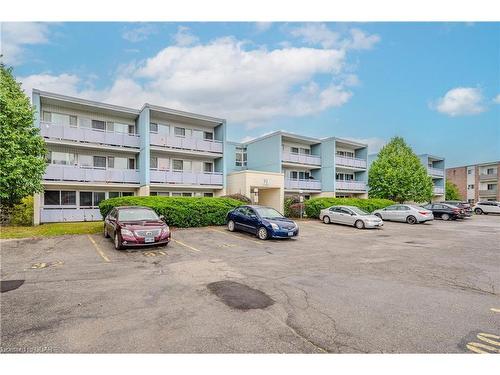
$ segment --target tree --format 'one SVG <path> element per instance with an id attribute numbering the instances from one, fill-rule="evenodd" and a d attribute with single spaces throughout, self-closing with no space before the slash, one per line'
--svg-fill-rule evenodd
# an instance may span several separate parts
<path id="1" fill-rule="evenodd" d="M 42 178 L 46 168 L 45 157 L 46 153 L 45 144 L 37 128 L 33 125 L 35 111 L 28 98 L 21 89 L 21 85 L 15 79 L 12 73 L 12 68 L 8 68 L 0 62 L 0 196 L 0 200 L 3 205 L 11 206 L 20 202 L 23 197 L 42 191 Z"/>
<path id="2" fill-rule="evenodd" d="M 378 155 L 377 159 L 373 161 L 369 171 L 369 197 L 390 199 L 402 203 L 406 201 L 421 202 L 426 202 L 430 201 L 433 195 L 433 185 L 431 177 L 428 174 L 426 169 L 417 156 L 401 137 L 393 137 L 387 145 L 382 148 Z"/>
<path id="3" fill-rule="evenodd" d="M 445 199 L 448 200 L 462 200 L 458 187 L 454 184 L 452 182 L 446 181 L 445 186 Z"/>

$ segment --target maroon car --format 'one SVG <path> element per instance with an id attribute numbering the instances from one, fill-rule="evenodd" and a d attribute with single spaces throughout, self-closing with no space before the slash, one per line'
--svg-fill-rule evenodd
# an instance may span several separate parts
<path id="1" fill-rule="evenodd" d="M 111 210 L 106 217 L 104 223 L 104 237 L 109 238 L 113 238 L 115 247 L 118 250 L 128 247 L 132 247 L 152 245 L 166 245 L 170 241 L 171 235 L 168 225 L 163 221 L 163 217 L 158 215 L 150 208 L 138 206 L 125 206 L 121 207 L 117 207 Z"/>

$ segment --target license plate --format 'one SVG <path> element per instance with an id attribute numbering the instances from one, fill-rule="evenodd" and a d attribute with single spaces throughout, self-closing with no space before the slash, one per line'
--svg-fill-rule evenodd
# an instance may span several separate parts
<path id="1" fill-rule="evenodd" d="M 145 243 L 153 243 L 154 241 L 154 237 L 146 237 L 145 239 Z"/>
<path id="2" fill-rule="evenodd" d="M 288 236 L 293 236 L 294 232 L 288 232 Z"/>

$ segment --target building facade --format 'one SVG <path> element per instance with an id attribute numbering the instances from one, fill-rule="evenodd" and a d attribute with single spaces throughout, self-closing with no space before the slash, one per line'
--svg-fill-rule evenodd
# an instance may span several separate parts
<path id="1" fill-rule="evenodd" d="M 280 131 L 243 143 L 231 142 L 226 139 L 226 121 L 222 119 L 145 104 L 141 109 L 126 108 L 42 91 L 33 90 L 33 103 L 36 109 L 36 124 L 47 145 L 47 167 L 43 180 L 44 192 L 35 195 L 35 223 L 102 220 L 97 204 L 104 199 L 129 195 L 196 196 L 210 197 L 238 193 L 251 197 L 253 201 L 282 210 L 285 196 L 301 194 L 306 198 L 323 196 L 340 197 L 367 197 L 367 145 L 333 137 L 321 139 L 307 137 Z"/>
<path id="2" fill-rule="evenodd" d="M 457 186 L 462 198 L 473 204 L 479 201 L 500 201 L 500 193 L 498 188 L 500 181 L 499 175 L 500 165 L 500 161 L 478 164 L 450 168 L 446 169 L 446 178 L 451 182 Z"/>

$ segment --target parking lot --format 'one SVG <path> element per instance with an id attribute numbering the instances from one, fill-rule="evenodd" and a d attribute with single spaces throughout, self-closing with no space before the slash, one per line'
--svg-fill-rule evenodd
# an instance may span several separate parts
<path id="1" fill-rule="evenodd" d="M 54 238 L 5 241 L 1 243 L 1 280 L 25 280 L 22 285 L 1 295 L 1 346 L 3 352 L 101 352 L 210 353 L 240 352 L 269 353 L 425 353 L 498 352 L 500 348 L 500 216 L 487 215 L 453 222 L 436 221 L 417 225 L 386 222 L 382 230 L 361 230 L 341 225 L 325 225 L 318 221 L 300 221 L 301 234 L 297 239 L 260 241 L 248 234 L 228 232 L 224 227 L 214 227 L 176 230 L 168 247 L 123 251 L 115 251 L 111 242 L 98 235 L 67 236 Z"/>

